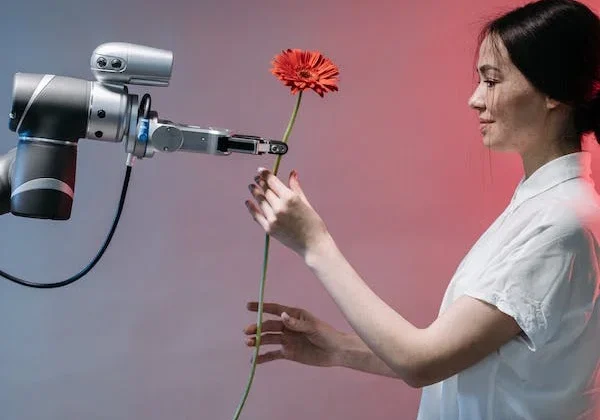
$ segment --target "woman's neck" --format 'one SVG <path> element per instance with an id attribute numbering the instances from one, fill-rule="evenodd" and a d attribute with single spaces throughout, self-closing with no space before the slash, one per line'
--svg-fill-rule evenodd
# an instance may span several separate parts
<path id="1" fill-rule="evenodd" d="M 534 172 L 547 163 L 562 156 L 578 152 L 582 150 L 580 145 L 566 145 L 562 142 L 555 147 L 547 147 L 543 149 L 535 151 L 530 151 L 527 153 L 522 153 L 521 155 L 525 177 L 525 179 L 529 178 Z"/>

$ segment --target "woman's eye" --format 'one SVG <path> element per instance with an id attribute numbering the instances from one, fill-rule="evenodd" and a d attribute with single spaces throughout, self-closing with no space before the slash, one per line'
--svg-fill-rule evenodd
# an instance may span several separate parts
<path id="1" fill-rule="evenodd" d="M 485 80 L 484 83 L 488 86 L 486 87 L 491 88 L 495 86 L 498 82 L 491 80 Z"/>

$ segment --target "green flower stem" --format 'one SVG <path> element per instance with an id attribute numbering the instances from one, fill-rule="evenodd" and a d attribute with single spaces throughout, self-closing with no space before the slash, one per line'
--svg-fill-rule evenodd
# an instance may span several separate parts
<path id="1" fill-rule="evenodd" d="M 287 127 L 284 133 L 282 140 L 283 143 L 287 143 L 296 119 L 299 108 L 301 103 L 302 95 L 303 91 L 299 91 L 297 98 L 296 103 L 291 116 Z M 277 155 L 277 157 L 273 169 L 273 174 L 276 176 L 278 172 L 281 161 L 282 155 Z"/>
<path id="2" fill-rule="evenodd" d="M 259 289 L 259 295 L 257 319 L 257 327 L 255 345 L 251 369 L 246 387 L 243 395 L 234 415 L 233 420 L 238 420 L 247 398 L 253 382 L 261 342 L 262 324 L 262 318 L 264 302 L 264 291 L 268 264 L 270 243 L 270 237 L 267 233 L 265 237 L 262 272 L 262 276 Z M 303 92 L 301 90 L 298 94 L 295 106 L 282 139 L 282 143 L 287 143 L 296 119 L 301 102 Z M 278 155 L 275 162 L 272 173 L 276 176 L 278 172 L 281 161 L 282 155 Z"/>

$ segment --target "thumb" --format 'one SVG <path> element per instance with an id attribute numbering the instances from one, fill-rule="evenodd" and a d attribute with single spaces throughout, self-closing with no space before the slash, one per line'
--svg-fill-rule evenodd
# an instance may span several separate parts
<path id="1" fill-rule="evenodd" d="M 285 327 L 293 331 L 306 333 L 311 331 L 311 329 L 307 322 L 294 318 L 290 317 L 286 312 L 282 312 L 281 317 L 283 323 Z"/>
<path id="2" fill-rule="evenodd" d="M 289 177 L 289 183 L 290 189 L 300 197 L 305 204 L 312 208 L 301 187 L 299 182 L 297 170 L 292 170 Z"/>

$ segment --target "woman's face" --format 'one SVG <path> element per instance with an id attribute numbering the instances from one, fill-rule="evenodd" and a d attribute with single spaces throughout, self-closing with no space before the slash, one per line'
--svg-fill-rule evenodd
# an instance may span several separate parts
<path id="1" fill-rule="evenodd" d="M 513 151 L 524 153 L 535 148 L 545 141 L 544 136 L 544 124 L 548 111 L 546 103 L 546 96 L 540 93 L 513 64 L 504 45 L 500 39 L 496 38 L 496 47 L 487 36 L 480 46 L 477 67 L 479 78 L 479 82 L 473 94 L 469 100 L 469 106 L 478 112 L 484 145 L 494 150 Z"/>

